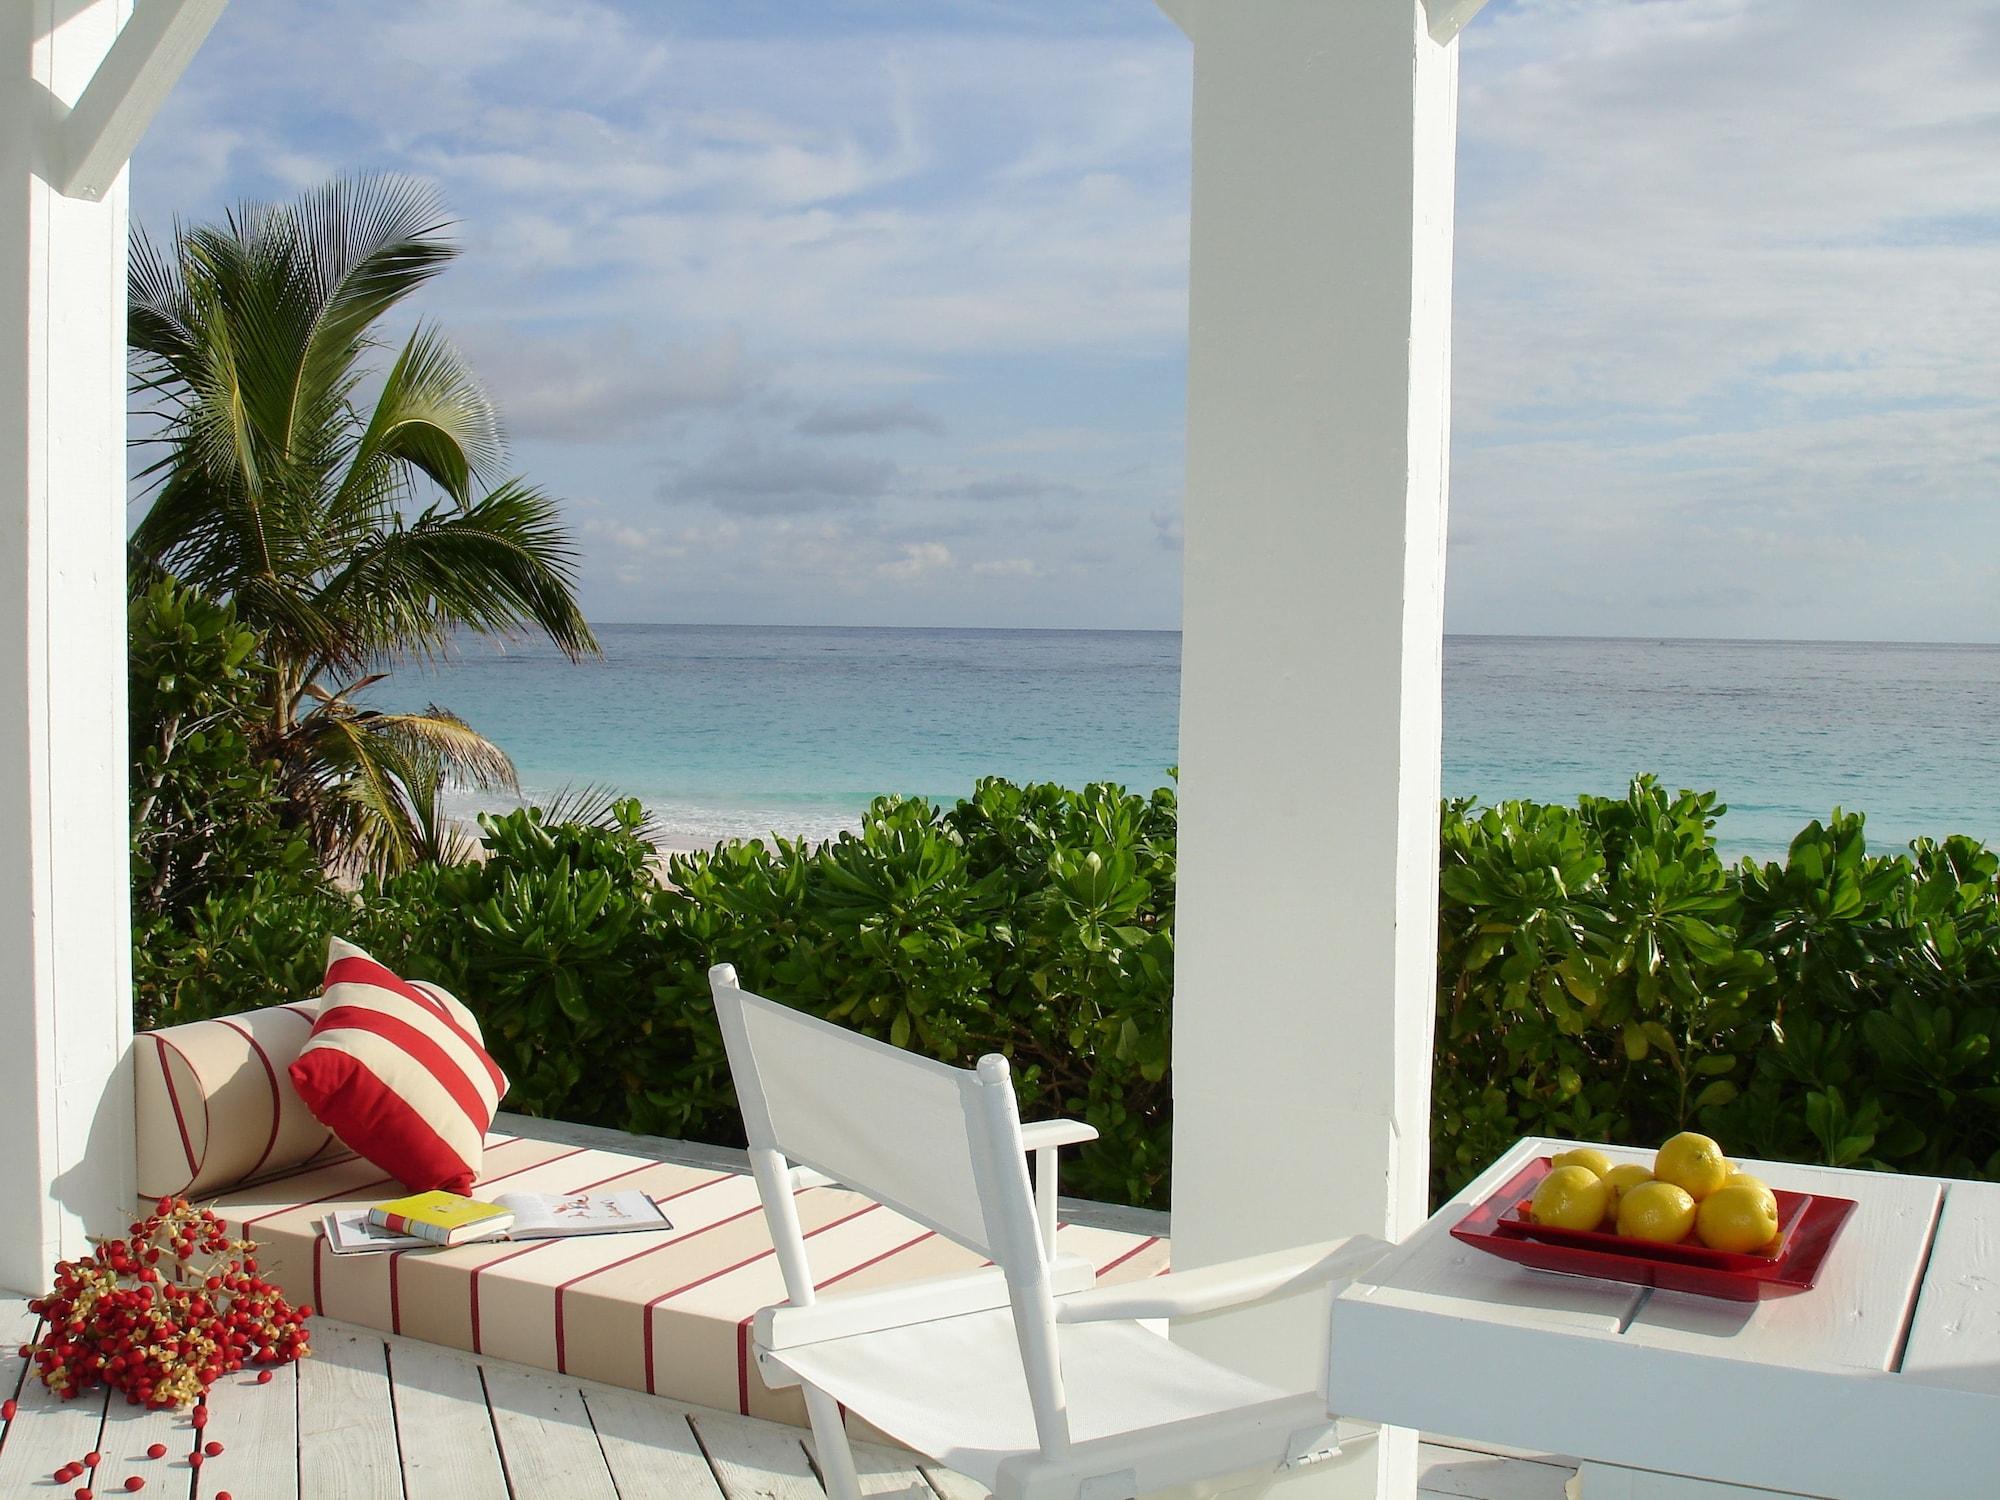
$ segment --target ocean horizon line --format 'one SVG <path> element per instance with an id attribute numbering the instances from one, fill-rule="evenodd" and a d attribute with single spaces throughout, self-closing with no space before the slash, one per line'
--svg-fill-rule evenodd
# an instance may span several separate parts
<path id="1" fill-rule="evenodd" d="M 1780 646 L 2000 650 L 2000 640 L 1955 641 L 1909 638 L 1723 636 L 1691 636 L 1648 633 L 1620 634 L 1584 634 L 1447 630 L 1445 641 L 1511 643 L 1600 643 L 1711 646 Z M 1178 627 L 839 624 L 831 623 L 684 621 L 592 621 L 592 629 L 627 631 L 657 630 L 776 631 L 803 633 L 909 633 L 977 635 L 1180 636 L 1184 632 Z"/>

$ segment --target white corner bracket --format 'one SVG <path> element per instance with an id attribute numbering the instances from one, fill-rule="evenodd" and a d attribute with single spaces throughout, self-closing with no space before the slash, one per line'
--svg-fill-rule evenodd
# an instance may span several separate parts
<path id="1" fill-rule="evenodd" d="M 1427 29 L 1434 42 L 1443 45 L 1452 41 L 1483 7 L 1487 0 L 1423 0 L 1427 23 Z"/>
<path id="2" fill-rule="evenodd" d="M 1420 0 L 1426 18 L 1426 28 L 1433 41 L 1440 45 L 1449 44 L 1484 6 L 1487 0 Z M 1183 32 L 1193 39 L 1196 8 L 1189 0 L 1155 0 L 1159 7 Z"/>
<path id="3" fill-rule="evenodd" d="M 97 202 L 109 191 L 150 123 L 220 15 L 228 0 L 139 0 L 89 82 L 57 129 L 58 191 L 67 197 Z"/>

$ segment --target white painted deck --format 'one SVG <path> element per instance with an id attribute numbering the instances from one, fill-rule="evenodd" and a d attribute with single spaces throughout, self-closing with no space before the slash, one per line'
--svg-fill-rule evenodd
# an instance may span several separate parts
<path id="1" fill-rule="evenodd" d="M 143 1411 L 100 1393 L 67 1404 L 52 1400 L 12 1351 L 36 1324 L 20 1299 L 0 1299 L 0 1394 L 19 1397 L 18 1415 L 0 1431 L 0 1496 L 69 1495 L 87 1484 L 99 1498 L 123 1495 L 127 1476 L 143 1477 L 147 1499 L 212 1500 L 226 1492 L 236 1500 L 666 1500 L 825 1500 L 805 1430 L 686 1405 L 325 1320 L 315 1320 L 314 1356 L 260 1386 L 249 1373 L 227 1377 L 211 1391 L 203 1439 L 224 1445 L 196 1471 L 187 1460 L 197 1437 L 186 1414 Z M 1421 1494 L 1430 1500 L 1560 1500 L 1572 1468 L 1549 1459 L 1482 1452 L 1426 1443 Z M 981 1486 L 901 1450 L 856 1443 L 866 1493 L 920 1500 L 981 1500 Z M 54 1471 L 94 1450 L 103 1456 L 96 1476 L 57 1485 Z M 156 1441 L 169 1449 L 164 1460 L 144 1456 Z"/>

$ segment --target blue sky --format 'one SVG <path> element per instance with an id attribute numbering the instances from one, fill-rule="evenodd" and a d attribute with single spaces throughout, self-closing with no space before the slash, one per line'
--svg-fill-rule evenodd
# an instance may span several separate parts
<path id="1" fill-rule="evenodd" d="M 465 254 L 421 306 L 466 349 L 502 404 L 517 468 L 570 503 L 594 619 L 1170 627 L 1178 623 L 1185 372 L 1189 48 L 1148 0 L 633 0 L 240 1 L 229 8 L 134 161 L 134 218 L 152 230 L 353 171 L 396 171 L 433 179 L 458 219 Z M 2000 6 L 1930 0 L 1917 12 L 1868 0 L 1495 0 L 1463 38 L 1449 626 L 1460 631 L 2000 640 Z"/>

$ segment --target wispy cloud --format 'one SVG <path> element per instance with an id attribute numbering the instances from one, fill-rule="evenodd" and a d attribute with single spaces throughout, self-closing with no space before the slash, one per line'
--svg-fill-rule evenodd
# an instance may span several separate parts
<path id="1" fill-rule="evenodd" d="M 824 401 L 798 420 L 796 430 L 804 436 L 840 436 L 875 435 L 905 431 L 940 436 L 947 431 L 946 425 L 940 417 L 907 399 L 875 402 Z"/>
<path id="2" fill-rule="evenodd" d="M 739 437 L 663 483 L 659 492 L 664 499 L 706 501 L 719 509 L 754 515 L 803 512 L 875 500 L 888 492 L 899 471 L 889 459 L 764 443 Z"/>
<path id="3" fill-rule="evenodd" d="M 135 215 L 152 230 L 342 170 L 400 170 L 435 179 L 456 211 L 466 254 L 422 308 L 465 346 L 509 417 L 519 466 L 586 515 L 586 603 L 603 618 L 736 618 L 746 601 L 786 618 L 1158 624 L 1178 618 L 1190 49 L 1153 6 L 1117 0 L 956 0 L 918 8 L 839 0 L 784 11 L 725 2 L 269 0 L 228 10 L 135 162 Z M 1460 125 L 1450 623 L 1460 630 L 2000 637 L 2000 407 L 2000 9 L 1982 0 L 1926 0 L 1920 12 L 1868 0 L 1496 0 L 1464 35 Z"/>

